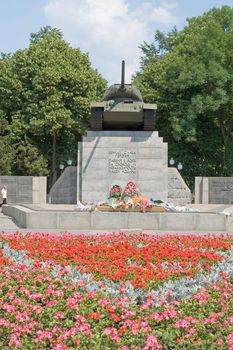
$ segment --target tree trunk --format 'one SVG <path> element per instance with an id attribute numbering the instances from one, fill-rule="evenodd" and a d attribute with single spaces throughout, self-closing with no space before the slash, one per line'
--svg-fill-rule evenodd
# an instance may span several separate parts
<path id="1" fill-rule="evenodd" d="M 57 177 L 56 162 L 56 135 L 53 135 L 52 146 L 52 187 L 56 181 Z"/>
<path id="2" fill-rule="evenodd" d="M 221 175 L 224 175 L 224 173 L 226 165 L 226 147 L 228 142 L 229 136 L 228 138 L 229 134 L 228 135 L 227 130 L 224 122 L 220 122 L 220 124 L 222 139 L 223 143 L 221 155 L 220 166 Z"/>

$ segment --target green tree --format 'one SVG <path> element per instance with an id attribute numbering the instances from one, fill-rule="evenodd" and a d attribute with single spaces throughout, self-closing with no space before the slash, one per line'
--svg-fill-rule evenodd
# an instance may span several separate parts
<path id="1" fill-rule="evenodd" d="M 183 158 L 184 168 L 184 173 L 189 182 L 197 175 L 232 175 L 232 156 L 233 120 L 233 9 L 224 5 L 221 9 L 213 8 L 202 16 L 188 20 L 188 25 L 181 31 L 174 30 L 166 35 L 156 31 L 154 44 L 149 45 L 145 43 L 142 45 L 143 53 L 141 71 L 135 76 L 135 82 L 140 88 L 147 101 L 157 101 L 159 107 L 157 124 L 162 136 L 169 142 L 171 156 Z"/>
<path id="2" fill-rule="evenodd" d="M 51 183 L 55 183 L 58 160 L 63 159 L 69 152 L 66 147 L 70 147 L 70 156 L 74 160 L 77 141 L 86 131 L 89 124 L 89 106 L 91 101 L 99 98 L 105 89 L 106 81 L 92 68 L 88 55 L 71 46 L 62 39 L 62 35 L 59 30 L 49 27 L 44 27 L 37 33 L 31 34 L 31 41 L 28 49 L 16 51 L 12 56 L 2 58 L 0 69 L 3 73 L 0 79 L 0 92 L 3 98 L 0 102 L 0 107 L 6 114 L 7 119 L 11 127 L 11 139 L 13 144 L 17 145 L 17 172 L 34 173 L 46 173 L 48 162 L 51 176 Z M 70 139 L 75 144 L 71 147 Z"/>
<path id="3" fill-rule="evenodd" d="M 0 175 L 12 175 L 13 168 L 15 156 L 15 150 L 13 146 L 11 144 L 9 136 L 9 126 L 3 112 L 1 110 L 0 112 Z"/>

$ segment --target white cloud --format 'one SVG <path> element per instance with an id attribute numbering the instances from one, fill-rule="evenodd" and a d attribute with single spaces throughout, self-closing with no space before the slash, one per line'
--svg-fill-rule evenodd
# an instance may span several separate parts
<path id="1" fill-rule="evenodd" d="M 162 0 L 162 6 L 163 6 L 168 9 L 174 9 L 178 7 L 178 4 L 177 3 L 172 1 L 168 1 L 164 0 L 163 2 Z"/>
<path id="2" fill-rule="evenodd" d="M 130 83 L 130 77 L 138 69 L 139 63 L 139 57 L 141 53 L 138 47 L 144 40 L 151 42 L 155 30 L 160 25 L 174 26 L 177 22 L 177 17 L 171 12 L 174 7 L 174 3 L 166 1 L 157 6 L 153 5 L 153 0 L 147 1 L 143 1 L 138 5 L 134 6 L 125 0 L 48 0 L 44 10 L 50 25 L 61 29 L 66 40 L 70 42 L 73 46 L 78 47 L 83 51 L 88 52 L 92 63 L 110 83 L 116 83 L 120 81 L 121 60 L 125 58 L 126 64 L 126 81 Z M 150 27 L 153 23 L 152 33 L 150 33 Z"/>

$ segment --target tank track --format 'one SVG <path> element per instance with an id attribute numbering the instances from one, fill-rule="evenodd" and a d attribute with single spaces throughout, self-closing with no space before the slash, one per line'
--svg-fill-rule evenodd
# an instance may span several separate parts
<path id="1" fill-rule="evenodd" d="M 143 113 L 143 130 L 146 131 L 154 131 L 155 129 L 155 111 L 153 110 L 144 110 Z"/>
<path id="2" fill-rule="evenodd" d="M 93 108 L 91 112 L 91 130 L 98 131 L 104 130 L 103 129 L 103 109 L 101 108 Z"/>

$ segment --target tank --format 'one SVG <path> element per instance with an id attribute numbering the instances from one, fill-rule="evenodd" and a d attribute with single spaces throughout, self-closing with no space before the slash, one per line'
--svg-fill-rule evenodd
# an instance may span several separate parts
<path id="1" fill-rule="evenodd" d="M 105 92 L 101 102 L 95 102 L 91 103 L 91 130 L 99 131 L 102 130 L 134 130 L 155 131 L 155 117 L 157 106 L 156 104 L 148 104 L 143 102 L 142 96 L 138 88 L 132 84 L 125 84 L 125 62 L 122 60 L 121 84 L 115 84 L 110 86 Z"/>

